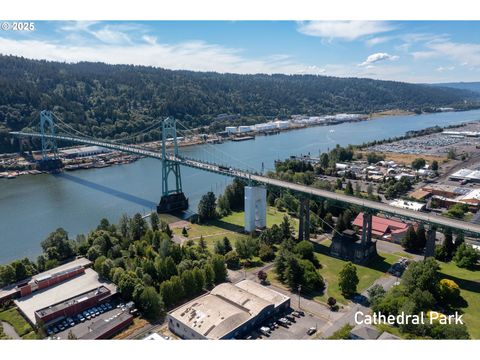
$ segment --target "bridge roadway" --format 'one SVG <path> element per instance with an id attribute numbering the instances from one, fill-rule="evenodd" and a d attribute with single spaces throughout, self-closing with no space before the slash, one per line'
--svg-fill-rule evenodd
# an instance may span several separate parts
<path id="1" fill-rule="evenodd" d="M 235 177 L 263 184 L 287 189 L 310 196 L 358 206 L 363 209 L 379 212 L 392 216 L 419 221 L 425 224 L 461 230 L 468 234 L 476 237 L 480 237 L 480 225 L 449 218 L 430 213 L 422 212 L 399 208 L 383 203 L 337 193 L 271 178 L 246 171 L 200 161 L 180 156 L 176 157 L 171 154 L 167 154 L 167 160 L 177 162 L 182 165 L 231 177 Z M 58 140 L 88 145 L 95 145 L 110 149 L 153 158 L 162 159 L 162 153 L 134 145 L 124 145 L 111 142 L 92 139 L 58 135 L 45 135 L 45 137 Z M 20 137 L 35 137 L 40 138 L 43 136 L 38 133 L 10 132 L 10 134 Z"/>

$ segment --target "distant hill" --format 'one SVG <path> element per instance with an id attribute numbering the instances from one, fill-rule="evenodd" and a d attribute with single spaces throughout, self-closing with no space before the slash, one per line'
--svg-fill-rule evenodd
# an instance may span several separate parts
<path id="1" fill-rule="evenodd" d="M 446 83 L 432 84 L 430 85 L 436 86 L 452 88 L 457 89 L 467 90 L 475 92 L 480 93 L 480 82 L 455 82 L 453 83 Z"/>
<path id="2" fill-rule="evenodd" d="M 358 113 L 369 113 L 382 110 L 397 109 L 414 110 L 445 106 L 464 107 L 479 106 L 477 94 L 465 90 L 397 82 L 355 78 L 342 78 L 308 75 L 254 75 L 222 74 L 211 72 L 176 71 L 152 67 L 83 62 L 72 64 L 34 60 L 11 56 L 0 56 L 0 152 L 15 150 L 7 131 L 20 130 L 32 123 L 37 123 L 38 112 L 43 109 L 53 110 L 76 129 L 94 136 L 104 138 L 120 138 L 144 129 L 155 120 L 167 116 L 173 116 L 181 120 L 189 127 L 209 126 L 210 132 L 222 129 L 226 124 L 255 122 L 274 117 L 284 118 L 293 114 L 319 115 L 345 112 Z M 159 139 L 159 130 L 146 134 L 141 140 Z"/>

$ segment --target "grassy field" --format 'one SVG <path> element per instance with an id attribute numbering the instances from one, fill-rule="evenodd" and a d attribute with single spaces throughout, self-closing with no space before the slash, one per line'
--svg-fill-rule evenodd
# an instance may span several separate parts
<path id="1" fill-rule="evenodd" d="M 11 308 L 0 313 L 0 320 L 4 321 L 12 325 L 19 336 L 23 336 L 33 331 L 33 329 L 30 325 L 22 316 L 16 308 Z"/>
<path id="2" fill-rule="evenodd" d="M 188 224 L 188 238 L 197 241 L 202 235 L 209 248 L 213 248 L 216 241 L 222 239 L 226 236 L 228 237 L 233 245 L 237 239 L 249 237 L 249 235 L 243 233 L 244 221 L 244 212 L 235 212 L 225 217 L 211 221 L 205 224 Z M 270 227 L 274 224 L 280 224 L 283 220 L 283 216 L 287 213 L 278 211 L 276 208 L 270 207 L 267 210 L 267 226 Z M 175 235 L 182 235 L 182 228 L 176 228 L 172 230 Z M 294 227 L 298 227 L 298 220 L 291 218 L 291 222 Z"/>
<path id="3" fill-rule="evenodd" d="M 473 339 L 480 339 L 480 268 L 478 268 L 474 271 L 457 267 L 454 262 L 446 263 L 439 262 L 441 267 L 440 271 L 441 277 L 450 279 L 456 282 L 461 289 L 461 295 L 467 303 L 466 307 L 461 309 L 465 312 L 463 318 L 470 334 Z"/>
<path id="4" fill-rule="evenodd" d="M 326 303 L 328 297 L 332 296 L 336 298 L 339 303 L 346 304 L 348 300 L 342 295 L 338 285 L 338 275 L 343 267 L 346 263 L 346 261 L 329 256 L 329 250 L 330 240 L 316 245 L 316 255 L 322 267 L 319 271 L 326 281 L 328 285 L 326 290 L 323 295 L 317 296 L 316 295 L 315 300 Z M 360 293 L 373 284 L 378 278 L 382 277 L 392 264 L 396 262 L 400 257 L 393 254 L 386 254 L 380 253 L 378 258 L 370 262 L 367 266 L 361 265 L 355 265 L 357 269 L 357 274 L 359 278 L 359 283 L 356 290 Z"/>

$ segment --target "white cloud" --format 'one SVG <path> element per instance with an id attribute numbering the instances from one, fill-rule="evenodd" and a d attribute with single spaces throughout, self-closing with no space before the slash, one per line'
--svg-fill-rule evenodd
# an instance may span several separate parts
<path id="1" fill-rule="evenodd" d="M 459 43 L 448 41 L 450 42 L 437 42 L 429 44 L 428 47 L 437 57 L 444 57 L 449 58 L 456 61 L 461 64 L 466 63 L 473 68 L 480 68 L 480 44 L 464 43 Z"/>
<path id="2" fill-rule="evenodd" d="M 436 71 L 441 72 L 449 71 L 453 71 L 455 68 L 455 66 L 440 66 L 436 68 Z"/>
<path id="3" fill-rule="evenodd" d="M 358 65 L 361 66 L 370 66 L 374 64 L 375 63 L 382 61 L 393 61 L 398 59 L 398 56 L 387 54 L 389 53 L 375 53 L 373 54 L 368 56 L 366 60 L 360 64 Z"/>
<path id="4" fill-rule="evenodd" d="M 385 22 L 377 21 L 308 21 L 306 22 L 300 22 L 297 29 L 302 34 L 324 38 L 331 40 L 336 38 L 349 41 L 352 41 L 362 37 L 390 31 L 394 29 L 391 25 Z"/>
<path id="5" fill-rule="evenodd" d="M 365 42 L 367 46 L 372 47 L 377 45 L 382 44 L 389 41 L 393 39 L 393 37 L 385 36 L 383 37 L 374 37 L 366 40 Z"/>
<path id="6" fill-rule="evenodd" d="M 316 65 L 305 64 L 295 61 L 292 57 L 283 54 L 262 58 L 249 58 L 242 56 L 242 49 L 229 48 L 200 41 L 190 41 L 172 45 L 158 43 L 153 37 L 143 36 L 143 42 L 135 44 L 130 43 L 122 44 L 115 43 L 111 44 L 103 43 L 75 45 L 62 42 L 45 41 L 25 39 L 15 40 L 0 37 L 0 53 L 8 55 L 16 55 L 34 59 L 42 59 L 72 63 L 82 61 L 103 62 L 111 64 L 129 64 L 162 67 L 162 68 L 201 71 L 214 71 L 222 73 L 228 72 L 245 74 L 262 73 L 270 74 L 274 73 L 295 74 L 323 74 L 326 70 Z M 118 40 L 114 36 L 110 39 L 107 35 L 104 40 Z"/>

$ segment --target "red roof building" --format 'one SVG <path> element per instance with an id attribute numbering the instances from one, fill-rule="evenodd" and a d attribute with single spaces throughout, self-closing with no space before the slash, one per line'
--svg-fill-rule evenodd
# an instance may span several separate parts
<path id="1" fill-rule="evenodd" d="M 401 239 L 405 236 L 407 230 L 410 224 L 405 223 L 398 221 L 376 216 L 372 216 L 372 237 L 379 239 L 389 240 L 393 242 L 400 243 Z M 353 225 L 358 228 L 358 232 L 361 233 L 363 226 L 363 213 L 359 213 L 355 219 Z M 414 227 L 416 226 L 414 223 Z"/>

